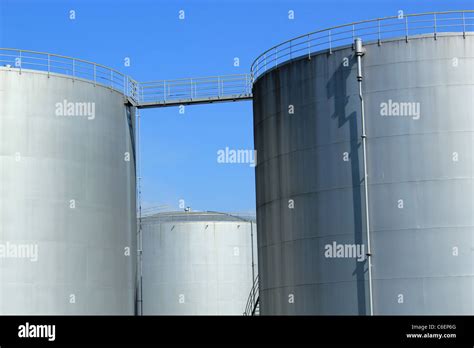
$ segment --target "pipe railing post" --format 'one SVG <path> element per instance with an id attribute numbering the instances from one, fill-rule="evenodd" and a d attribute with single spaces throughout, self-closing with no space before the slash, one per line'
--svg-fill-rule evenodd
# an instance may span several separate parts
<path id="1" fill-rule="evenodd" d="M 20 49 L 19 54 L 19 72 L 21 76 L 22 70 L 22 52 Z"/>
<path id="2" fill-rule="evenodd" d="M 380 24 L 380 19 L 377 19 L 378 27 L 378 46 L 382 45 L 381 44 L 381 39 Z"/>
<path id="3" fill-rule="evenodd" d="M 278 47 L 276 47 L 275 52 L 275 67 L 279 66 L 278 65 Z"/>
<path id="4" fill-rule="evenodd" d="M 142 101 L 140 97 L 140 89 L 141 87 L 136 84 L 135 81 L 130 78 L 128 78 L 128 84 L 127 82 L 129 92 L 131 97 L 136 103 L 140 103 Z"/>
<path id="5" fill-rule="evenodd" d="M 355 24 L 352 24 L 352 48 L 354 51 L 355 47 Z"/>
<path id="6" fill-rule="evenodd" d="M 462 12 L 462 16 L 463 30 L 463 37 L 465 40 L 466 36 L 466 32 L 465 17 L 465 12 Z"/>
<path id="7" fill-rule="evenodd" d="M 72 62 L 72 70 L 73 82 L 75 79 L 75 60 L 73 57 Z"/>
<path id="8" fill-rule="evenodd" d="M 332 54 L 332 41 L 331 30 L 328 31 L 329 47 L 329 54 Z"/>
<path id="9" fill-rule="evenodd" d="M 125 80 L 124 83 L 124 88 L 126 95 L 131 97 L 131 98 L 135 100 L 132 92 L 130 86 L 130 77 L 124 75 Z"/>
<path id="10" fill-rule="evenodd" d="M 163 99 L 166 103 L 166 82 L 164 79 L 163 84 Z"/>
<path id="11" fill-rule="evenodd" d="M 124 74 L 123 77 L 123 83 L 122 81 L 123 85 L 123 93 L 125 96 L 129 96 L 127 95 L 126 82 L 126 78 Z"/>
<path id="12" fill-rule="evenodd" d="M 48 79 L 50 76 L 50 54 L 48 54 L 47 57 L 48 73 Z"/>
<path id="13" fill-rule="evenodd" d="M 96 86 L 96 65 L 94 62 L 93 68 L 94 66 L 93 70 L 95 71 L 93 71 L 94 75 L 94 86 Z"/>
<path id="14" fill-rule="evenodd" d="M 437 20 L 436 13 L 434 13 L 434 38 L 436 41 L 437 37 Z"/>
<path id="15" fill-rule="evenodd" d="M 408 44 L 408 34 L 409 36 L 408 29 L 408 16 L 405 16 L 405 39 Z"/>
<path id="16" fill-rule="evenodd" d="M 308 48 L 308 59 L 311 60 L 311 44 L 310 35 L 307 36 Z"/>

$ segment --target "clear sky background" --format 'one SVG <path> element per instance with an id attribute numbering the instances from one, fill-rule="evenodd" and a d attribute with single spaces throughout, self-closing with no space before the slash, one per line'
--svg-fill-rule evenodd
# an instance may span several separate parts
<path id="1" fill-rule="evenodd" d="M 399 9 L 407 13 L 469 9 L 474 9 L 473 0 L 277 0 L 170 0 L 166 1 L 133 0 L 0 0 L 0 47 L 20 48 L 72 56 L 106 65 L 130 75 L 139 81 L 247 73 L 253 60 L 263 51 L 282 41 L 314 30 L 360 20 L 396 15 Z M 217 151 L 226 147 L 237 149 L 253 149 L 252 110 L 251 102 L 245 102 L 187 106 L 184 115 L 179 114 L 177 107 L 141 110 L 142 182 L 143 206 L 148 207 L 167 205 L 169 210 L 178 209 L 178 201 L 183 198 L 186 204 L 196 210 L 212 210 L 232 212 L 249 212 L 255 210 L 255 170 L 247 164 L 217 164 Z M 69 20 L 69 10 L 76 11 L 76 20 Z M 288 10 L 294 10 L 295 20 L 288 20 Z M 125 57 L 130 57 L 131 67 L 124 67 Z M 185 20 L 178 19 L 180 9 L 185 11 Z M 240 67 L 234 67 L 234 57 L 240 58 Z"/>

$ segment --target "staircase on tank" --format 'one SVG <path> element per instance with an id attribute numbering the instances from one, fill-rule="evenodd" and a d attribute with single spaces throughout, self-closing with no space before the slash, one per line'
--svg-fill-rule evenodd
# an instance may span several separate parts
<path id="1" fill-rule="evenodd" d="M 250 291 L 246 306 L 243 315 L 246 316 L 256 316 L 260 315 L 260 311 L 259 284 L 259 276 L 257 275 L 255 279 L 252 287 Z"/>

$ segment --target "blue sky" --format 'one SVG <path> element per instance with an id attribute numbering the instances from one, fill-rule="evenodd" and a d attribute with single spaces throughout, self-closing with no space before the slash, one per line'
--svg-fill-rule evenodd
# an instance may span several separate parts
<path id="1" fill-rule="evenodd" d="M 247 73 L 253 60 L 266 49 L 289 38 L 322 28 L 360 20 L 396 15 L 399 9 L 407 13 L 467 9 L 473 9 L 474 2 L 465 0 L 358 0 L 300 0 L 219 0 L 212 1 L 184 0 L 180 1 L 124 0 L 0 0 L 0 46 L 50 52 L 90 60 L 119 70 L 140 81 L 241 73 Z M 233 212 L 255 211 L 255 186 L 254 169 L 247 164 L 217 164 L 217 151 L 226 147 L 237 149 L 253 149 L 252 110 L 251 101 L 235 103 L 187 106 L 182 116 L 175 107 L 142 110 L 141 144 L 142 148 L 142 189 L 144 206 L 169 205 L 168 209 L 178 209 L 178 201 L 182 199 L 195 210 L 213 210 Z M 69 20 L 69 10 L 76 11 L 76 20 Z M 288 10 L 294 10 L 295 20 L 288 20 Z M 179 20 L 179 10 L 185 10 L 185 20 Z M 130 57 L 131 67 L 125 67 L 123 60 Z M 240 58 L 240 67 L 234 67 L 234 57 Z"/>

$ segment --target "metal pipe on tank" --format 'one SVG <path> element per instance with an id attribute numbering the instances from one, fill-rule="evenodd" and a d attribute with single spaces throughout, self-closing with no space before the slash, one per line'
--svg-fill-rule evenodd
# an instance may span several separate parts
<path id="1" fill-rule="evenodd" d="M 357 38 L 354 45 L 355 49 L 355 53 L 357 60 L 357 78 L 359 90 L 361 113 L 361 118 L 362 136 L 361 134 L 363 153 L 364 181 L 364 203 L 366 228 L 368 272 L 369 294 L 369 312 L 371 316 L 374 315 L 373 306 L 372 272 L 371 257 L 372 257 L 371 248 L 370 228 L 369 205 L 368 182 L 367 155 L 367 139 L 365 123 L 365 113 L 364 100 L 362 90 L 362 82 L 363 78 L 362 71 L 362 57 L 365 53 L 365 49 L 363 47 L 361 38 Z"/>
<path id="2" fill-rule="evenodd" d="M 141 172 L 140 139 L 140 121 L 141 119 L 139 110 L 137 108 L 136 113 L 137 120 L 136 122 L 137 126 L 136 130 L 137 136 L 136 135 L 137 171 L 138 186 L 137 184 L 138 211 L 137 248 L 137 269 L 138 267 L 137 274 L 137 288 L 138 286 L 137 293 L 137 305 L 138 315 L 143 315 L 143 258 L 142 217 L 141 192 Z"/>
<path id="3" fill-rule="evenodd" d="M 254 222 L 250 221 L 251 233 L 251 258 L 252 276 L 252 281 L 256 280 L 255 279 L 255 275 L 254 266 L 255 266 L 254 261 L 254 245 L 253 240 L 254 236 L 253 231 L 253 223 Z"/>

